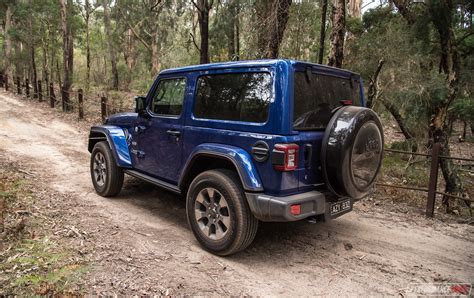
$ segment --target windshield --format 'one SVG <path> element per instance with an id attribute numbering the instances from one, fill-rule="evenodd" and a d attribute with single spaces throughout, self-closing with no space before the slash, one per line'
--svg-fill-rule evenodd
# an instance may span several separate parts
<path id="1" fill-rule="evenodd" d="M 351 104 L 354 105 L 360 105 L 359 81 L 358 76 L 352 79 L 305 72 L 295 72 L 294 97 L 294 121 L 293 126 L 295 130 L 312 130 L 325 129 L 332 116 L 332 111 L 339 106 Z"/>

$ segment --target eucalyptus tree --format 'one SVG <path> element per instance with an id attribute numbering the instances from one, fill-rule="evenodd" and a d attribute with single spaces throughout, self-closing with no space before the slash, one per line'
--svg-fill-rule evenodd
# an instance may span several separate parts
<path id="1" fill-rule="evenodd" d="M 255 9 L 257 20 L 261 27 L 261 28 L 258 32 L 257 40 L 258 56 L 260 58 L 277 58 L 279 55 L 280 47 L 284 34 L 288 20 L 290 7 L 292 3 L 292 0 L 257 0 L 255 4 Z"/>
<path id="2" fill-rule="evenodd" d="M 442 95 L 438 93 L 436 97 L 431 98 L 429 107 L 431 116 L 430 123 L 430 134 L 434 142 L 438 142 L 442 144 L 442 155 L 446 156 L 450 156 L 449 140 L 449 130 L 447 118 L 451 104 L 454 102 L 459 94 L 460 69 L 458 48 L 460 40 L 456 38 L 456 27 L 464 34 L 472 35 L 472 27 L 461 27 L 458 21 L 458 16 L 459 12 L 458 1 L 452 0 L 431 0 L 420 4 L 412 3 L 406 0 L 393 0 L 394 3 L 400 13 L 405 19 L 409 25 L 414 26 L 422 25 L 427 26 L 432 26 L 436 31 L 438 47 L 434 51 L 438 53 L 439 61 L 438 73 L 444 76 L 444 90 L 441 91 Z M 463 193 L 463 186 L 457 169 L 454 165 L 452 159 L 441 159 L 440 164 L 443 176 L 446 182 L 446 192 L 459 194 Z M 449 211 L 449 201 L 447 197 L 443 197 L 443 202 Z M 420 23 L 422 17 L 428 17 L 429 23 Z M 467 29 L 470 32 L 464 33 Z"/>
<path id="3" fill-rule="evenodd" d="M 86 45 L 86 80 L 85 85 L 86 94 L 89 93 L 90 85 L 91 61 L 90 37 L 90 27 L 91 19 L 97 7 L 96 3 L 89 0 L 84 0 L 83 3 L 80 0 L 78 3 L 80 7 L 80 11 L 85 23 L 85 32 L 86 36 L 85 41 Z"/>
<path id="4" fill-rule="evenodd" d="M 198 47 L 200 55 L 200 64 L 205 64 L 210 62 L 209 53 L 209 13 L 213 6 L 214 0 L 192 0 L 192 4 L 193 4 L 197 11 L 199 25 L 200 37 L 200 46 Z"/>
<path id="5" fill-rule="evenodd" d="M 333 0 L 332 15 L 331 17 L 332 21 L 332 30 L 330 40 L 331 40 L 330 44 L 331 46 L 330 53 L 328 59 L 328 65 L 336 67 L 341 68 L 343 64 L 344 54 L 344 44 L 346 29 L 346 9 L 345 0 Z"/>
<path id="6" fill-rule="evenodd" d="M 72 20 L 74 7 L 73 0 L 60 0 L 59 3 L 60 7 L 61 23 L 61 28 L 63 43 L 63 81 L 61 89 L 62 95 L 62 105 L 63 111 L 69 111 L 73 108 L 70 103 L 70 99 L 71 87 L 73 83 L 74 52 L 73 27 Z"/>
<path id="7" fill-rule="evenodd" d="M 3 35 L 4 43 L 4 67 L 3 72 L 6 77 L 6 81 L 7 85 L 6 88 L 8 89 L 13 80 L 11 64 L 12 48 L 11 38 L 10 33 L 12 22 L 12 6 L 14 5 L 14 1 L 4 1 L 0 3 L 0 6 L 4 12 L 3 21 L 3 27 L 4 37 Z"/>
<path id="8" fill-rule="evenodd" d="M 109 8 L 110 2 L 109 0 L 102 0 L 104 23 L 105 33 L 107 38 L 108 52 L 109 59 L 111 64 L 112 78 L 112 88 L 117 91 L 119 87 L 119 76 L 117 66 L 116 47 L 113 41 L 113 37 L 111 25 Z"/>
<path id="9" fill-rule="evenodd" d="M 142 1 L 134 0 L 133 1 L 117 0 L 116 3 L 116 8 L 121 15 L 123 21 L 137 40 L 144 46 L 150 55 L 151 63 L 151 70 L 152 76 L 155 76 L 161 68 L 161 64 L 159 59 L 169 28 L 167 23 L 163 18 L 168 11 L 172 9 L 174 4 L 170 1 L 152 0 L 146 0 Z"/>

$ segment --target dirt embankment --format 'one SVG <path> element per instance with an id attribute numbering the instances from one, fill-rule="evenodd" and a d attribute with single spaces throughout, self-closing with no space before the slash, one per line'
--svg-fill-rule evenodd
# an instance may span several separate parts
<path id="1" fill-rule="evenodd" d="M 51 226 L 53 236 L 66 238 L 62 242 L 87 262 L 88 271 L 81 275 L 80 285 L 85 293 L 131 294 L 272 295 L 320 295 L 389 294 L 404 293 L 410 283 L 439 282 L 474 282 L 474 227 L 451 219 L 426 219 L 418 211 L 389 205 L 375 198 L 358 203 L 353 212 L 332 222 L 313 224 L 302 222 L 286 224 L 262 224 L 254 243 L 246 251 L 228 258 L 217 257 L 202 250 L 187 227 L 184 202 L 181 198 L 134 179 L 127 179 L 122 193 L 116 199 L 105 199 L 95 194 L 90 181 L 86 143 L 87 134 L 74 123 L 58 119 L 57 113 L 39 104 L 26 104 L 24 100 L 0 92 L 0 161 L 2 167 L 12 164 L 29 173 L 35 184 L 49 194 L 48 198 L 37 205 L 38 210 L 57 223 Z"/>

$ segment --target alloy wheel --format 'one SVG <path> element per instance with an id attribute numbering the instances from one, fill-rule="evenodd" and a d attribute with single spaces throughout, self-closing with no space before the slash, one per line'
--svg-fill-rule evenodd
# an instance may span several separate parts
<path id="1" fill-rule="evenodd" d="M 106 163 L 104 155 L 100 152 L 97 152 L 94 158 L 93 169 L 94 178 L 97 185 L 102 186 L 106 183 L 105 182 L 107 172 Z"/>
<path id="2" fill-rule="evenodd" d="M 194 207 L 195 214 L 195 218 L 202 233 L 209 238 L 213 240 L 220 240 L 226 235 L 230 228 L 231 220 L 228 204 L 224 196 L 217 190 L 211 187 L 208 187 L 201 190 L 197 196 Z"/>

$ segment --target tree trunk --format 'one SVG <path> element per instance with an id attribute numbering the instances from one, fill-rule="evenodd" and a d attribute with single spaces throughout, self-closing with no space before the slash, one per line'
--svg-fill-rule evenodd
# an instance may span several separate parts
<path id="1" fill-rule="evenodd" d="M 38 98 L 38 87 L 37 82 L 38 80 L 37 75 L 37 71 L 35 55 L 35 38 L 33 28 L 32 18 L 29 18 L 28 21 L 29 44 L 29 54 L 30 58 L 29 65 L 30 66 L 29 71 L 29 79 L 33 86 L 33 94 L 32 98 Z M 30 0 L 27 2 L 30 7 L 32 3 L 32 0 Z"/>
<path id="2" fill-rule="evenodd" d="M 345 26 L 345 0 L 334 0 L 333 4 L 332 13 L 333 26 L 330 39 L 331 47 L 330 53 L 328 59 L 328 65 L 333 67 L 342 68 L 344 55 L 344 48 Z"/>
<path id="3" fill-rule="evenodd" d="M 147 35 L 149 35 L 151 40 L 150 42 L 146 41 L 139 33 L 136 29 L 127 19 L 126 13 L 125 15 L 123 11 L 120 11 L 123 17 L 126 22 L 130 32 L 134 35 L 137 40 L 142 43 L 149 52 L 151 56 L 151 70 L 152 76 L 157 75 L 161 67 L 161 64 L 158 59 L 158 53 L 159 55 L 158 46 L 158 24 L 155 20 L 157 19 L 160 12 L 160 9 L 154 11 L 154 19 L 150 21 L 152 25 Z"/>
<path id="4" fill-rule="evenodd" d="M 361 9 L 362 1 L 360 0 L 348 0 L 348 9 L 347 9 L 349 17 L 361 18 Z"/>
<path id="5" fill-rule="evenodd" d="M 321 25 L 320 31 L 319 50 L 318 63 L 321 64 L 323 63 L 324 49 L 325 45 L 326 27 L 327 8 L 328 4 L 328 0 L 321 0 L 321 20 L 320 27 Z"/>
<path id="6" fill-rule="evenodd" d="M 235 10 L 235 4 L 233 0 L 232 0 L 228 2 L 227 13 L 227 17 L 229 20 L 226 29 L 227 44 L 228 52 L 228 59 L 229 61 L 233 61 L 236 55 L 235 52 L 236 48 L 235 43 L 235 21 L 236 17 Z"/>
<path id="7" fill-rule="evenodd" d="M 89 92 L 90 86 L 90 69 L 91 71 L 90 62 L 91 57 L 90 54 L 90 4 L 89 0 L 85 0 L 85 20 L 86 42 L 86 76 L 85 89 L 86 97 Z"/>
<path id="8" fill-rule="evenodd" d="M 209 14 L 210 6 L 208 0 L 198 0 L 197 5 L 198 13 L 198 17 L 200 32 L 200 64 L 206 64 L 210 62 L 209 55 Z"/>
<path id="9" fill-rule="evenodd" d="M 56 60 L 56 74 L 58 82 L 59 87 L 62 88 L 63 83 L 62 82 L 62 77 L 60 69 L 59 60 Z"/>
<path id="10" fill-rule="evenodd" d="M 451 103 L 455 100 L 458 90 L 458 76 L 459 72 L 458 57 L 456 42 L 452 24 L 455 7 L 453 0 L 442 0 L 429 2 L 429 10 L 435 27 L 439 33 L 440 51 L 440 72 L 445 73 L 445 81 L 447 93 L 446 98 L 442 101 L 436 100 L 432 100 L 433 108 L 435 112 L 430 123 L 430 129 L 435 142 L 439 142 L 443 145 L 441 154 L 445 156 L 450 156 L 449 141 L 447 118 L 448 110 Z M 445 193 L 460 193 L 463 191 L 460 177 L 457 169 L 454 165 L 451 159 L 441 159 L 440 162 L 442 172 L 446 183 Z M 450 211 L 449 198 L 444 196 L 443 202 L 448 213 Z"/>
<path id="11" fill-rule="evenodd" d="M 227 43 L 228 53 L 228 61 L 234 61 L 239 60 L 239 12 L 239 4 L 240 6 L 239 0 L 231 0 L 228 4 L 226 17 L 229 19 L 226 30 Z"/>
<path id="12" fill-rule="evenodd" d="M 393 116 L 399 127 L 406 140 L 409 140 L 413 138 L 413 134 L 410 132 L 405 123 L 405 119 L 403 118 L 399 112 L 398 107 L 391 102 L 386 100 L 381 101 L 385 107 L 390 113 Z"/>
<path id="13" fill-rule="evenodd" d="M 158 33 L 156 29 L 152 34 L 151 49 L 152 69 L 152 75 L 154 76 L 158 74 L 160 70 L 160 64 L 158 58 L 159 51 L 158 50 Z"/>
<path id="14" fill-rule="evenodd" d="M 116 57 L 115 48 L 113 42 L 111 27 L 110 21 L 108 0 L 103 0 L 104 16 L 104 22 L 105 32 L 107 37 L 108 50 L 109 58 L 111 62 L 112 80 L 112 87 L 114 90 L 118 90 L 119 84 L 119 79 L 118 74 Z"/>
<path id="15" fill-rule="evenodd" d="M 63 40 L 63 80 L 62 91 L 63 111 L 70 111 L 72 107 L 71 108 L 70 101 L 70 95 L 72 83 L 73 75 L 73 40 L 69 13 L 72 8 L 73 4 L 73 0 L 67 0 L 67 6 L 64 0 L 60 0 L 61 24 Z"/>
<path id="16" fill-rule="evenodd" d="M 37 80 L 38 82 L 37 73 L 37 69 L 35 55 L 35 49 L 33 43 L 33 41 L 30 49 L 31 53 L 32 77 L 33 91 L 33 98 L 38 98 L 38 89 Z"/>
<path id="17" fill-rule="evenodd" d="M 379 62 L 375 72 L 374 71 L 374 75 L 370 78 L 367 95 L 367 100 L 366 107 L 371 108 L 373 108 L 376 98 L 377 100 L 378 91 L 377 84 L 379 75 L 384 63 L 384 59 L 380 59 Z"/>
<path id="18" fill-rule="evenodd" d="M 46 96 L 49 96 L 49 74 L 48 57 L 47 53 L 45 48 L 43 46 L 43 69 L 42 80 L 44 80 L 46 85 L 45 92 L 46 90 Z"/>
<path id="19" fill-rule="evenodd" d="M 23 81 L 23 79 L 25 76 L 25 72 L 23 63 L 19 59 L 15 59 L 15 70 L 17 78 L 19 76 Z M 15 52 L 15 56 L 18 56 L 23 57 L 23 45 L 21 41 L 15 40 L 14 46 Z"/>
<path id="20" fill-rule="evenodd" d="M 123 53 L 125 62 L 127 67 L 126 81 L 125 88 L 128 92 L 132 79 L 133 69 L 136 63 L 134 45 L 134 38 L 133 40 L 131 29 L 128 29 L 124 41 L 124 46 L 123 44 L 124 49 Z"/>
<path id="21" fill-rule="evenodd" d="M 8 5 L 5 14 L 4 33 L 5 55 L 5 61 L 4 59 L 5 67 L 4 72 L 7 78 L 7 84 L 9 85 L 12 84 L 13 80 L 11 65 L 11 55 L 12 47 L 10 34 L 11 26 L 12 13 L 10 5 L 9 7 Z M 8 89 L 8 85 L 7 87 L 6 89 Z"/>
<path id="22" fill-rule="evenodd" d="M 235 8 L 237 9 L 235 11 L 236 13 L 234 21 L 235 35 L 234 33 L 235 42 L 234 40 L 235 50 L 235 56 L 234 60 L 240 60 L 240 0 L 234 0 L 236 4 Z"/>
<path id="23" fill-rule="evenodd" d="M 258 16 L 260 20 L 258 22 L 263 22 L 262 26 L 262 30 L 259 31 L 258 40 L 259 56 L 262 58 L 268 58 L 273 59 L 278 58 L 280 46 L 283 38 L 284 33 L 289 16 L 289 11 L 292 1 L 293 0 L 268 0 L 263 2 L 264 7 L 258 7 L 257 10 L 260 10 L 263 14 Z"/>

